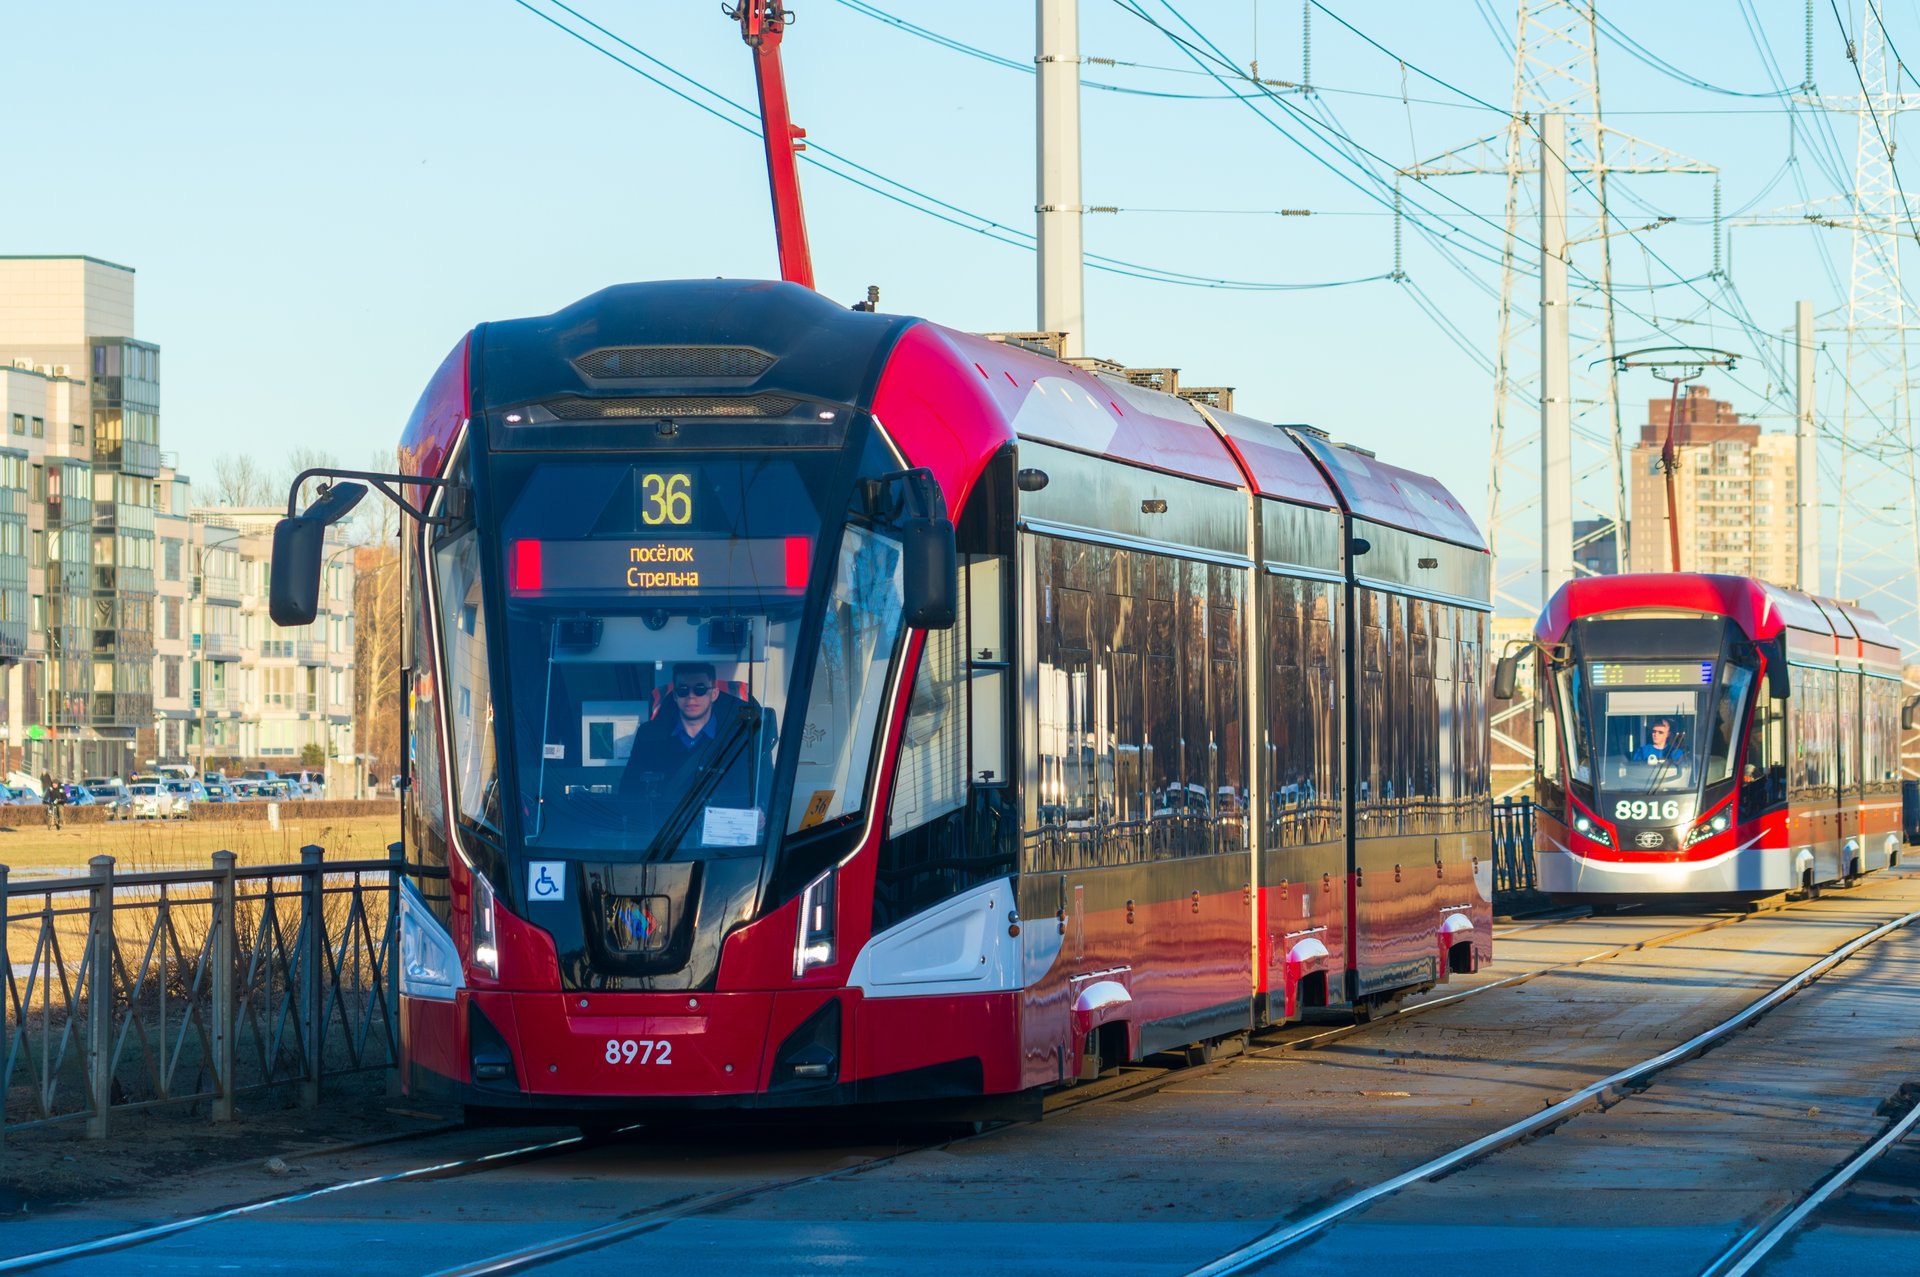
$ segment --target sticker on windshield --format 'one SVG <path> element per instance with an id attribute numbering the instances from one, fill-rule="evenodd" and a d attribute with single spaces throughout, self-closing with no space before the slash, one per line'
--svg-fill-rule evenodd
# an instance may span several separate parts
<path id="1" fill-rule="evenodd" d="M 752 808 L 745 809 L 706 807 L 701 841 L 707 846 L 750 846 L 757 841 L 759 830 L 759 811 Z"/>
<path id="2" fill-rule="evenodd" d="M 565 760 L 565 749 L 564 744 L 554 743 L 545 743 L 543 747 L 543 758 L 550 760 Z"/>
<path id="3" fill-rule="evenodd" d="M 823 822 L 836 790 L 832 789 L 824 789 L 814 791 L 806 807 L 799 827 L 805 830 Z"/>
<path id="4" fill-rule="evenodd" d="M 528 867 L 528 899 L 536 901 L 561 901 L 566 898 L 564 862 L 531 862 Z"/>

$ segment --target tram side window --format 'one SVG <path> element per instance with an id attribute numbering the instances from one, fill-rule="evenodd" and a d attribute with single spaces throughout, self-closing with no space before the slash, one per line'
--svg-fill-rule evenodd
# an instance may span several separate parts
<path id="1" fill-rule="evenodd" d="M 1381 739 L 1386 698 L 1387 636 L 1383 626 L 1385 608 L 1382 596 L 1371 590 L 1355 591 L 1359 616 L 1355 619 L 1360 633 L 1359 705 L 1355 719 L 1359 734 L 1355 746 L 1355 768 L 1357 835 L 1365 836 L 1384 832 L 1382 801 L 1383 788 L 1390 773 L 1390 764 L 1384 759 Z"/>
<path id="2" fill-rule="evenodd" d="M 1113 551 L 1107 573 L 1100 637 L 1110 698 L 1104 717 L 1101 764 L 1109 776 L 1108 797 L 1110 808 L 1103 838 L 1107 863 L 1139 861 L 1147 856 L 1146 826 L 1149 815 L 1144 692 L 1141 647 L 1144 618 L 1135 594 L 1136 552 Z"/>
<path id="3" fill-rule="evenodd" d="M 411 673 L 406 692 L 408 699 L 408 738 L 402 745 L 408 752 L 412 800 L 405 805 L 406 821 L 404 832 L 410 864 L 444 870 L 449 860 L 448 815 L 442 804 L 441 727 L 433 653 L 435 649 L 426 604 L 425 578 L 418 559 L 410 553 L 407 564 L 407 623 Z M 449 907 L 444 878 L 420 878 L 415 884 L 444 921 Z"/>
<path id="4" fill-rule="evenodd" d="M 1269 797 L 1267 845 L 1279 847 L 1303 845 L 1306 810 L 1312 799 L 1309 744 L 1303 730 L 1308 709 L 1301 667 L 1303 662 L 1300 607 L 1301 582 L 1285 577 L 1265 578 L 1266 602 L 1265 630 L 1269 648 L 1267 697 L 1262 784 Z"/>
<path id="5" fill-rule="evenodd" d="M 1858 673 L 1842 672 L 1837 677 L 1838 703 L 1839 784 L 1850 789 L 1857 788 L 1861 782 L 1860 751 L 1860 725 L 1861 677 Z"/>
<path id="6" fill-rule="evenodd" d="M 1210 711 L 1209 715 L 1213 833 L 1213 850 L 1220 852 L 1239 850 L 1245 846 L 1245 812 L 1249 798 L 1243 744 L 1247 730 L 1241 703 L 1244 684 L 1241 661 L 1242 612 L 1246 577 L 1243 571 L 1219 565 L 1208 566 L 1209 592 Z"/>
<path id="7" fill-rule="evenodd" d="M 903 746 L 894 784 L 889 820 L 889 838 L 895 837 L 962 807 L 965 796 L 966 701 L 962 694 L 961 625 L 949 629 L 927 631 L 908 706 Z"/>
<path id="8" fill-rule="evenodd" d="M 1336 587 L 1329 583 L 1306 582 L 1301 585 L 1302 640 L 1305 646 L 1304 678 L 1306 715 L 1298 720 L 1304 761 L 1302 766 L 1309 792 L 1303 798 L 1309 821 L 1306 840 L 1319 843 L 1344 832 L 1344 729 L 1339 710 L 1340 680 L 1346 676 L 1335 631 L 1337 616 Z"/>
<path id="9" fill-rule="evenodd" d="M 1755 701 L 1748 727 L 1741 776 L 1742 786 L 1738 802 L 1743 816 L 1756 814 L 1778 805 L 1785 800 L 1785 717 L 1782 704 L 1768 695 L 1763 684 Z"/>
<path id="10" fill-rule="evenodd" d="M 1207 619 L 1207 565 L 1183 561 L 1180 565 L 1181 593 L 1176 612 L 1179 629 L 1178 647 L 1182 658 L 1182 684 L 1180 701 L 1182 794 L 1174 805 L 1178 855 L 1204 855 L 1211 851 L 1213 780 L 1211 725 L 1209 715 L 1209 641 Z"/>
<path id="11" fill-rule="evenodd" d="M 1727 667 L 1723 684 L 1718 691 L 1712 716 L 1706 727 L 1709 737 L 1710 750 L 1706 778 L 1708 785 L 1726 781 L 1732 774 L 1749 694 L 1753 681 L 1753 672 L 1745 667 L 1734 665 Z"/>
<path id="12" fill-rule="evenodd" d="M 1898 735 L 1897 726 L 1901 686 L 1896 680 L 1870 677 L 1864 681 L 1862 736 L 1863 782 L 1868 793 L 1898 793 L 1899 776 Z"/>
<path id="13" fill-rule="evenodd" d="M 480 826 L 499 828 L 499 792 L 491 683 L 487 651 L 487 636 L 481 586 L 480 543 L 472 527 L 435 548 L 441 618 L 444 629 L 446 686 L 442 689 L 450 719 L 455 796 L 462 815 Z"/>
<path id="14" fill-rule="evenodd" d="M 1136 555 L 1137 594 L 1146 612 L 1146 672 L 1144 680 L 1149 823 L 1147 855 L 1152 859 L 1175 855 L 1182 838 L 1174 812 L 1185 804 L 1184 776 L 1181 771 L 1181 700 L 1173 596 L 1178 564 L 1157 556 Z"/>
<path id="15" fill-rule="evenodd" d="M 927 631 L 909 702 L 904 744 L 893 787 L 887 840 L 882 844 L 875 889 L 874 926 L 877 933 L 947 898 L 1012 871 L 1019 824 L 1010 808 L 1008 697 L 1010 678 L 1006 556 L 972 551 L 996 544 L 995 507 L 974 501 L 959 524 L 962 600 L 960 623 L 947 630 Z"/>
<path id="16" fill-rule="evenodd" d="M 1791 757 L 1788 772 L 1790 792 L 1834 788 L 1837 775 L 1834 753 L 1836 681 L 1835 671 L 1796 667 L 1793 695 L 1790 701 L 1792 722 Z"/>

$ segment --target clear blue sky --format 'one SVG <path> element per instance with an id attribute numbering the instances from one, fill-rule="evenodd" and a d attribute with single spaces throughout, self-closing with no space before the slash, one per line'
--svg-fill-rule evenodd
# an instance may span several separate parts
<path id="1" fill-rule="evenodd" d="M 477 320 L 545 312 L 614 281 L 776 271 L 759 141 L 668 94 L 509 0 L 343 0 L 321 5 L 73 0 L 7 9 L 12 188 L 0 221 L 0 252 L 93 254 L 138 269 L 140 335 L 165 345 L 163 444 L 203 476 L 222 451 L 254 448 L 270 463 L 294 446 L 320 446 L 353 465 L 390 446 L 425 379 L 457 336 Z M 1309 423 L 1441 476 L 1476 514 L 1484 509 L 1491 380 L 1392 281 L 1305 292 L 1224 292 L 1089 272 L 1089 351 L 1137 365 L 1178 365 L 1190 382 L 1237 385 L 1247 412 Z M 1237 101 L 1084 93 L 1085 200 L 1135 210 L 1314 210 L 1309 218 L 1223 212 L 1129 212 L 1088 218 L 1088 251 L 1200 276 L 1304 283 L 1382 275 L 1392 268 L 1393 219 L 1339 173 L 1376 187 L 1324 144 L 1331 172 Z M 786 42 L 794 114 L 817 141 L 910 186 L 1025 232 L 1033 228 L 1033 77 L 905 34 L 839 0 L 792 0 L 799 17 Z M 1315 14 L 1311 71 L 1326 118 L 1380 157 L 1376 172 L 1499 132 L 1505 119 L 1407 68 L 1397 56 L 1502 109 L 1511 99 L 1512 63 L 1485 14 L 1511 35 L 1512 7 L 1497 0 L 1327 0 L 1396 58 Z M 851 302 L 877 282 L 886 308 L 976 330 L 1034 325 L 1033 254 L 923 216 L 809 168 L 803 179 L 821 288 Z M 1761 211 L 1836 192 L 1830 173 L 1853 165 L 1852 118 L 1833 118 L 1838 164 L 1791 134 L 1779 100 L 1728 96 L 1682 83 L 1602 40 L 1603 92 L 1611 124 L 1722 168 L 1724 209 Z M 1711 178 L 1617 178 L 1615 213 L 1634 226 L 1671 213 L 1679 222 L 1615 244 L 1621 300 L 1663 327 L 1622 316 L 1622 343 L 1680 340 L 1751 350 L 1753 339 L 1688 285 L 1633 292 L 1646 284 L 1702 275 L 1712 266 Z M 1752 27 L 1756 20 L 1787 83 L 1800 81 L 1805 10 L 1797 0 L 1634 1 L 1601 8 L 1620 29 L 1691 75 L 1737 91 L 1772 88 Z M 569 0 L 583 14 L 726 96 L 753 102 L 748 56 L 715 0 Z M 1842 288 L 1850 261 L 1844 232 L 1743 229 L 1731 236 L 1730 282 L 1764 329 L 1786 329 L 1801 295 L 1828 312 L 1845 302 L 1813 247 L 1824 234 Z M 1176 9 L 1238 62 L 1290 81 L 1302 73 L 1301 5 L 1291 0 L 1188 0 Z M 1408 228 L 1405 269 L 1474 348 L 1492 348 L 1498 269 L 1471 259 L 1464 275 Z M 1033 4 L 1020 0 L 948 5 L 872 0 L 874 6 L 1023 64 L 1033 56 Z M 1192 71 L 1193 61 L 1115 0 L 1081 0 L 1083 53 Z M 1465 230 L 1497 243 L 1503 179 L 1451 178 L 1415 196 Z M 1833 94 L 1856 87 L 1826 0 L 1813 9 L 1818 87 Z M 1204 75 L 1090 66 L 1088 78 L 1161 93 L 1220 94 Z M 1757 360 L 1719 391 L 1756 413 L 1771 380 Z M 1915 5 L 1879 0 L 1898 46 L 1920 48 Z M 1139 1 L 1169 26 L 1178 21 L 1160 0 Z M 528 4 L 587 30 L 547 0 Z"/>

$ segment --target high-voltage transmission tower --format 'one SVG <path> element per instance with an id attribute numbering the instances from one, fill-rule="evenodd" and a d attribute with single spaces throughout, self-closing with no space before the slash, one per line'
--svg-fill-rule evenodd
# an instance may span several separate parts
<path id="1" fill-rule="evenodd" d="M 1901 191 L 1895 166 L 1897 117 L 1920 102 L 1901 93 L 1887 73 L 1890 51 L 1880 16 L 1884 6 L 1864 0 L 1856 37 L 1844 35 L 1860 94 L 1814 94 L 1810 43 L 1807 85 L 1795 102 L 1856 117 L 1856 164 L 1851 192 L 1742 219 L 1743 224 L 1824 228 L 1849 232 L 1852 250 L 1849 295 L 1845 315 L 1846 350 L 1841 379 L 1840 434 L 1833 501 L 1818 504 L 1819 472 L 1816 449 L 1804 445 L 1798 462 L 1803 545 L 1802 585 L 1868 605 L 1900 633 L 1911 651 L 1920 650 L 1920 525 L 1920 492 L 1915 471 L 1907 334 L 1915 322 L 1902 280 L 1901 249 L 1917 232 L 1908 209 L 1920 196 Z M 1817 343 L 1808 306 L 1795 334 L 1804 364 Z M 1808 367 L 1801 372 L 1801 431 L 1813 434 Z M 1832 508 L 1835 539 L 1826 542 L 1818 525 L 1823 508 Z M 1827 577 L 1818 558 L 1822 544 L 1834 546 L 1834 576 Z"/>
<path id="2" fill-rule="evenodd" d="M 1887 40 L 1876 5 L 1866 0 L 1858 28 L 1858 47 L 1850 49 L 1863 93 L 1850 100 L 1819 99 L 1821 105 L 1851 107 L 1857 116 L 1858 135 L 1852 217 L 1852 257 L 1836 525 L 1835 593 L 1873 609 L 1913 647 L 1920 646 L 1920 524 L 1920 493 L 1916 481 L 1907 334 L 1912 322 L 1901 280 L 1901 246 L 1916 233 L 1895 168 L 1897 114 L 1911 106 L 1889 81 Z"/>
<path id="3" fill-rule="evenodd" d="M 1507 180 L 1493 408 L 1487 534 L 1495 556 L 1495 608 L 1532 615 L 1556 587 L 1584 569 L 1579 551 L 1612 535 L 1621 567 L 1628 557 L 1626 479 L 1615 343 L 1611 235 L 1625 231 L 1608 218 L 1608 177 L 1624 173 L 1714 173 L 1715 169 L 1603 125 L 1593 4 L 1579 0 L 1519 0 L 1512 113 L 1504 131 L 1403 170 L 1417 181 L 1452 175 L 1503 173 Z M 1584 536 L 1575 539 L 1576 514 L 1593 518 Z M 1538 298 L 1526 296 L 1526 278 L 1538 272 Z"/>

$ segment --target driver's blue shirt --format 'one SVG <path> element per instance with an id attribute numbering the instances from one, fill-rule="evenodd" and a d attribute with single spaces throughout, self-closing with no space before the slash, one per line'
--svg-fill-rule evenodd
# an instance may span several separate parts
<path id="1" fill-rule="evenodd" d="M 1628 754 L 1628 762 L 1643 763 L 1670 761 L 1675 762 L 1685 760 L 1685 749 L 1677 744 L 1668 746 L 1664 749 L 1656 748 L 1649 741 Z"/>
<path id="2" fill-rule="evenodd" d="M 686 732 L 684 723 L 676 723 L 671 733 L 672 738 L 683 747 L 689 750 L 693 749 L 703 741 L 713 740 L 716 735 L 714 716 L 710 713 L 702 728 L 698 731 L 691 734 Z"/>

